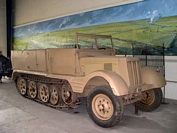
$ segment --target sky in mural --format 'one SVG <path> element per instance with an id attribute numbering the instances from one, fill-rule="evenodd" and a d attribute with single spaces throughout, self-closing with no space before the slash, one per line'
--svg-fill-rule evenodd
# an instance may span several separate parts
<path id="1" fill-rule="evenodd" d="M 153 24 L 156 21 L 160 18 L 170 16 L 176 16 L 177 14 L 177 0 L 147 0 L 145 1 L 131 4 L 109 8 L 88 12 L 78 14 L 60 18 L 55 19 L 48 21 L 41 22 L 21 27 L 14 28 L 14 37 L 19 37 L 24 36 L 30 34 L 40 34 L 38 33 L 57 31 L 69 29 L 74 28 L 86 27 L 91 26 L 99 25 L 117 22 L 122 22 L 139 20 L 144 19 L 149 19 L 149 23 Z"/>

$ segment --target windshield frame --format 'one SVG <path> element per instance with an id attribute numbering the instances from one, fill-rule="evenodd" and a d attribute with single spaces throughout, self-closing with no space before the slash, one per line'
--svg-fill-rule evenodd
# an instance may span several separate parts
<path id="1" fill-rule="evenodd" d="M 111 42 L 110 47 L 111 45 L 110 49 L 107 50 L 114 50 L 114 44 L 113 46 L 112 36 L 110 35 L 102 35 L 90 34 L 80 33 L 76 33 L 76 48 L 79 49 L 80 49 L 79 46 L 79 37 L 81 36 L 85 37 L 89 37 L 93 38 L 95 42 L 94 41 L 95 47 L 94 49 L 99 50 L 100 50 L 102 49 L 99 49 L 98 40 L 99 39 L 103 38 L 104 39 L 110 39 L 110 44 Z M 106 50 L 105 48 L 104 50 Z"/>

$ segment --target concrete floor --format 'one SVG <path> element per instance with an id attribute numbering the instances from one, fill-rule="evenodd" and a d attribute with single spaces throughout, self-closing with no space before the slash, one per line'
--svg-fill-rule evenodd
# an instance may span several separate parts
<path id="1" fill-rule="evenodd" d="M 31 101 L 23 97 L 17 92 L 15 87 L 14 82 L 3 78 L 3 83 L 0 84 L 0 133 L 177 133 L 177 101 L 171 100 L 165 100 L 170 104 L 162 104 L 156 111 L 149 113 L 139 111 L 139 115 L 134 115 L 134 106 L 132 105 L 125 106 L 125 111 L 123 119 L 120 123 L 113 127 L 108 129 L 102 128 L 96 125 L 89 117 L 86 110 L 85 105 L 85 99 L 82 99 L 82 103 L 79 108 L 67 111 L 62 111 L 56 110 L 38 103 Z"/>

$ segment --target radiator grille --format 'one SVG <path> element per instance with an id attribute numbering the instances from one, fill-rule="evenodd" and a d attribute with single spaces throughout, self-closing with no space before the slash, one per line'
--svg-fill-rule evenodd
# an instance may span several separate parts
<path id="1" fill-rule="evenodd" d="M 129 79 L 130 87 L 134 86 L 139 85 L 142 83 L 141 77 L 140 64 L 139 60 L 136 60 L 132 61 L 127 61 L 127 65 L 128 69 Z"/>

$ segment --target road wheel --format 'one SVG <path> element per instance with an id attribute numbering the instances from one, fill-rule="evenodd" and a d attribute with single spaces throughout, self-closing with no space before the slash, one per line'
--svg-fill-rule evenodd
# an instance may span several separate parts
<path id="1" fill-rule="evenodd" d="M 39 88 L 39 95 L 41 100 L 45 103 L 47 103 L 49 101 L 50 97 L 50 92 L 49 87 L 45 84 L 41 84 Z"/>
<path id="2" fill-rule="evenodd" d="M 142 92 L 142 94 L 143 98 L 139 101 L 137 102 L 137 106 L 139 110 L 146 112 L 150 112 L 156 110 L 160 105 L 162 101 L 162 92 L 161 88 L 157 88 L 149 90 Z"/>
<path id="3" fill-rule="evenodd" d="M 76 101 L 77 97 L 75 93 L 73 92 L 71 87 L 70 84 L 67 83 L 63 85 L 61 90 L 61 94 L 63 102 L 68 105 L 70 105 Z"/>
<path id="4" fill-rule="evenodd" d="M 61 103 L 62 99 L 61 98 L 61 94 L 57 86 L 53 85 L 51 85 L 50 88 L 50 95 L 51 93 L 50 99 L 50 103 L 53 105 L 57 105 L 55 104 Z"/>
<path id="5" fill-rule="evenodd" d="M 27 85 L 26 80 L 21 77 L 18 77 L 17 82 L 16 80 L 16 84 L 17 88 L 22 96 L 26 95 L 27 91 Z"/>
<path id="6" fill-rule="evenodd" d="M 36 82 L 32 81 L 29 81 L 28 86 L 28 92 L 30 97 L 34 99 L 35 98 L 37 97 L 37 87 Z"/>
<path id="7" fill-rule="evenodd" d="M 87 111 L 91 119 L 98 125 L 102 127 L 107 127 L 105 128 L 111 127 L 115 125 L 119 122 L 121 121 L 124 112 L 124 108 L 122 98 L 120 97 L 115 96 L 112 92 L 111 88 L 108 86 L 99 86 L 93 89 L 92 89 L 87 98 Z"/>

